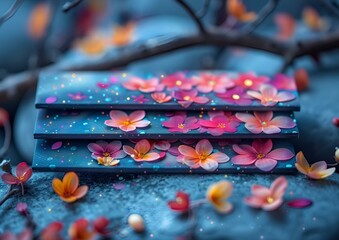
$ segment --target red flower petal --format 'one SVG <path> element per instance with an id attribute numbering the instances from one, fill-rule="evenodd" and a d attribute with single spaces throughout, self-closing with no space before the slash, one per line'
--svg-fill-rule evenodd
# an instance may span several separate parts
<path id="1" fill-rule="evenodd" d="M 296 208 L 305 208 L 310 206 L 314 203 L 310 200 L 305 198 L 297 198 L 299 199 L 295 199 L 287 202 L 287 204 L 289 207 Z"/>
<path id="2" fill-rule="evenodd" d="M 63 144 L 62 145 L 62 141 L 57 141 L 59 142 L 55 142 L 51 147 L 52 150 L 56 150 L 61 148 Z"/>
<path id="3" fill-rule="evenodd" d="M 93 225 L 94 231 L 103 236 L 108 236 L 111 232 L 112 231 L 108 229 L 108 227 L 110 223 L 108 219 L 104 217 L 98 217 L 93 223 Z"/>
<path id="4" fill-rule="evenodd" d="M 180 191 L 176 193 L 176 199 L 168 202 L 168 205 L 172 210 L 180 212 L 186 212 L 188 211 L 190 207 L 190 203 L 189 196 L 187 193 Z"/>
<path id="5" fill-rule="evenodd" d="M 4 173 L 1 177 L 3 182 L 11 185 L 16 184 L 20 184 L 20 183 L 19 179 L 8 173 Z"/>

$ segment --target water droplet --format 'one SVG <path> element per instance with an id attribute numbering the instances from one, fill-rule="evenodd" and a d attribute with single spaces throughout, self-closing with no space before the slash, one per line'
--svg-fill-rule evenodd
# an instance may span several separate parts
<path id="1" fill-rule="evenodd" d="M 89 124 L 86 122 L 83 123 L 84 127 L 85 126 Z"/>
<path id="2" fill-rule="evenodd" d="M 290 164 L 286 164 L 286 168 L 292 168 L 292 165 Z"/>
<path id="3" fill-rule="evenodd" d="M 51 164 L 50 163 L 49 168 L 54 169 L 56 168 L 56 165 L 55 164 Z"/>
<path id="4" fill-rule="evenodd" d="M 47 161 L 52 161 L 53 159 L 53 157 L 49 157 L 48 156 Z"/>
<path id="5" fill-rule="evenodd" d="M 77 149 L 77 147 L 75 146 L 73 146 L 69 149 L 72 151 L 76 151 Z"/>

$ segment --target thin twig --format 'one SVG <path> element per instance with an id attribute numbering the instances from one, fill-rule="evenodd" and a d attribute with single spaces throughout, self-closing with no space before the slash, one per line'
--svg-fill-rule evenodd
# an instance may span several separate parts
<path id="1" fill-rule="evenodd" d="M 247 25 L 244 28 L 244 33 L 248 33 L 248 34 L 252 32 L 268 17 L 274 10 L 277 6 L 279 2 L 279 0 L 268 0 L 267 4 L 264 6 L 258 14 L 255 20 L 251 22 Z"/>
<path id="2" fill-rule="evenodd" d="M 16 0 L 11 6 L 0 18 L 0 26 L 7 21 L 12 17 L 14 16 L 17 11 L 20 7 L 23 2 L 23 0 Z"/>
<path id="3" fill-rule="evenodd" d="M 177 3 L 181 5 L 192 18 L 194 20 L 198 27 L 201 33 L 205 34 L 206 32 L 206 30 L 202 22 L 199 17 L 198 17 L 190 6 L 183 0 L 176 0 Z"/>
<path id="4" fill-rule="evenodd" d="M 16 194 L 20 192 L 20 189 L 19 188 L 15 188 L 11 190 L 7 192 L 7 193 L 4 197 L 4 198 L 0 200 L 0 206 L 1 206 L 11 197 Z"/>
<path id="5" fill-rule="evenodd" d="M 73 0 L 75 1 L 71 1 L 67 2 L 64 4 L 62 10 L 63 8 L 63 12 L 67 12 L 73 8 L 74 8 L 82 2 L 82 0 Z"/>
<path id="6" fill-rule="evenodd" d="M 197 13 L 198 18 L 202 19 L 207 13 L 210 5 L 210 0 L 204 0 L 204 3 L 202 9 L 198 11 L 200 12 Z"/>

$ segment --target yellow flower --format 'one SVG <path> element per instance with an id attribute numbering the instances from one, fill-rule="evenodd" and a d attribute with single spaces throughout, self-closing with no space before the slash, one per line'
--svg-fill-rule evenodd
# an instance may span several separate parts
<path id="1" fill-rule="evenodd" d="M 334 173 L 335 172 L 335 168 L 327 168 L 327 163 L 324 161 L 320 161 L 315 163 L 310 166 L 308 162 L 305 158 L 302 152 L 301 151 L 297 154 L 296 158 L 297 158 L 295 165 L 298 171 L 312 179 L 323 179 L 328 177 Z"/>
<path id="2" fill-rule="evenodd" d="M 215 208 L 218 212 L 223 213 L 227 213 L 231 211 L 233 207 L 231 203 L 227 202 L 227 200 L 230 196 L 232 194 L 233 186 L 231 182 L 227 181 L 221 181 L 214 184 L 213 184 L 208 188 L 206 196 L 208 200 Z"/>
<path id="3" fill-rule="evenodd" d="M 120 160 L 113 159 L 112 157 L 98 157 L 97 160 L 99 164 L 106 166 L 115 166 L 119 164 Z"/>

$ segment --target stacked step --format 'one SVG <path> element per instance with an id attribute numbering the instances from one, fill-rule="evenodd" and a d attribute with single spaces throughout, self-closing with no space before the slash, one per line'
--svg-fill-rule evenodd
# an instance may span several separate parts
<path id="1" fill-rule="evenodd" d="M 271 78 L 250 73 L 233 73 L 222 71 L 188 71 L 167 74 L 163 73 L 113 72 L 46 72 L 40 75 L 35 106 L 39 109 L 34 136 L 37 140 L 33 166 L 37 171 L 73 171 L 131 173 L 201 173 L 205 172 L 226 173 L 294 173 L 295 154 L 290 139 L 299 136 L 293 112 L 300 109 L 296 87 L 293 79 L 281 74 Z"/>

